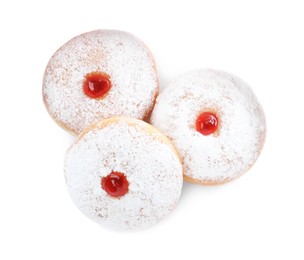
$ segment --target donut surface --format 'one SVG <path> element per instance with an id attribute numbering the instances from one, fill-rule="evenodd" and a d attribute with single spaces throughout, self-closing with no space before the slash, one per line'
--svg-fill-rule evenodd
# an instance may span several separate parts
<path id="1" fill-rule="evenodd" d="M 114 116 L 126 116 L 141 119 L 148 117 L 154 105 L 159 88 L 154 59 L 146 46 L 138 39 L 134 36 L 125 32 L 113 30 L 97 30 L 80 35 L 72 39 L 61 47 L 52 57 L 49 62 L 45 71 L 43 82 L 43 96 L 44 102 L 48 111 L 55 121 L 62 127 L 74 134 L 78 134 L 92 124 L 102 119 Z M 106 79 L 108 83 L 108 89 L 105 89 L 104 94 L 95 98 L 91 95 L 86 94 L 84 85 L 88 76 L 93 74 L 96 74 Z M 86 87 L 90 91 L 91 85 Z"/>
<path id="2" fill-rule="evenodd" d="M 255 162 L 263 146 L 266 133 L 266 124 L 263 111 L 250 87 L 239 78 L 227 73 L 215 70 L 205 69 L 192 71 L 179 76 L 172 80 L 157 99 L 151 118 L 151 123 L 171 139 L 180 154 L 184 169 L 184 179 L 190 182 L 207 185 L 218 184 L 233 180 L 247 171 Z M 210 113 L 216 116 L 217 122 L 216 131 L 205 135 L 197 130 L 197 120 L 203 113 Z"/>
<path id="3" fill-rule="evenodd" d="M 139 120 L 122 117 L 114 117 L 99 122 L 83 133 L 70 148 L 67 153 L 65 163 L 65 173 L 68 190 L 73 201 L 84 214 L 98 223 L 114 229 L 127 230 L 143 229 L 156 223 L 169 214 L 179 200 L 183 181 L 182 166 L 176 151 L 167 138 L 152 126 Z M 113 197 L 103 186 L 108 175 L 114 172 L 123 174 L 128 182 L 128 189 L 121 197 Z"/>

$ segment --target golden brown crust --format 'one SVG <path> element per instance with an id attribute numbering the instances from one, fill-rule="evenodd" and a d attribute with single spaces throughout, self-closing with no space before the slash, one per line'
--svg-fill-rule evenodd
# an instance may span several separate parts
<path id="1" fill-rule="evenodd" d="M 148 123 L 150 123 L 150 118 L 153 110 L 156 103 L 156 99 L 160 91 L 160 85 L 158 77 L 157 69 L 155 60 L 153 55 L 152 54 L 152 53 L 148 47 L 144 42 L 142 42 L 145 46 L 148 51 L 149 54 L 151 59 L 153 62 L 153 69 L 155 73 L 157 82 L 157 92 L 156 90 L 155 94 L 153 98 L 153 101 L 151 106 L 143 117 L 142 120 Z"/>
<path id="2" fill-rule="evenodd" d="M 160 86 L 158 76 L 155 59 L 154 58 L 149 48 L 142 42 L 146 47 L 150 56 L 150 57 L 153 62 L 153 69 L 155 73 L 157 82 L 157 89 L 154 95 L 153 100 L 153 101 L 150 108 L 148 109 L 146 113 L 143 117 L 142 120 L 148 123 L 149 123 L 150 118 L 156 102 L 156 99 L 160 91 Z"/>
<path id="3" fill-rule="evenodd" d="M 77 133 L 68 127 L 67 125 L 60 121 L 50 112 L 48 104 L 47 104 L 45 95 L 43 91 L 42 92 L 43 98 L 43 102 L 47 111 L 50 116 L 57 124 L 58 125 L 63 129 L 70 133 L 71 134 L 75 136 L 77 136 Z"/>
<path id="4" fill-rule="evenodd" d="M 150 108 L 146 113 L 142 119 L 144 121 L 148 123 L 150 123 L 150 120 L 153 109 L 156 103 L 156 99 L 159 93 L 159 88 L 160 90 L 159 83 L 158 81 L 158 88 L 156 92 L 155 93 L 153 102 Z"/>
<path id="5" fill-rule="evenodd" d="M 227 183 L 233 180 L 235 179 L 223 180 L 225 181 L 216 182 L 213 180 L 202 180 L 194 179 L 188 176 L 184 175 L 183 174 L 184 181 L 186 181 L 193 184 L 197 184 L 205 186 L 215 186 Z"/>

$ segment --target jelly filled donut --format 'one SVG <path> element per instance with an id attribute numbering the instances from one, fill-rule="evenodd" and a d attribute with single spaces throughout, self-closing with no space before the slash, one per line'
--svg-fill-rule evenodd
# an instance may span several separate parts
<path id="1" fill-rule="evenodd" d="M 140 120 L 122 117 L 115 117 L 100 121 L 81 134 L 67 152 L 65 163 L 65 173 L 68 190 L 73 201 L 83 213 L 96 222 L 114 229 L 129 230 L 134 230 L 148 227 L 159 221 L 173 209 L 179 200 L 183 181 L 182 166 L 177 153 L 167 138 L 152 126 Z"/>
<path id="2" fill-rule="evenodd" d="M 193 71 L 179 76 L 170 82 L 168 86 L 158 97 L 151 118 L 151 123 L 165 134 L 172 140 L 180 154 L 184 168 L 184 179 L 190 182 L 208 185 L 223 183 L 235 179 L 247 171 L 255 162 L 263 146 L 266 133 L 266 125 L 263 111 L 250 87 L 239 78 L 224 72 L 207 69 Z"/>
<path id="3" fill-rule="evenodd" d="M 43 98 L 47 109 L 55 121 L 61 126 L 74 134 L 78 134 L 96 121 L 113 116 L 127 116 L 142 119 L 149 117 L 158 93 L 158 82 L 154 60 L 148 48 L 138 39 L 129 33 L 113 30 L 97 30 L 80 35 L 72 39 L 61 47 L 51 58 L 45 71 L 43 82 Z"/>

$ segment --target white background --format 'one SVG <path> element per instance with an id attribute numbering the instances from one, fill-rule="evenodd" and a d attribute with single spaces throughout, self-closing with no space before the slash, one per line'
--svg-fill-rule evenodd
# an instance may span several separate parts
<path id="1" fill-rule="evenodd" d="M 304 259 L 304 151 L 304 95 L 302 91 L 304 84 L 304 12 L 303 1 L 258 1 L 190 1 L 89 1 L 0 1 L 0 89 L 1 151 L 0 171 L 0 259 L 178 259 L 294 259 Z M 143 40 L 150 48 L 155 57 L 162 87 L 177 74 L 191 69 L 208 67 L 222 69 L 240 76 L 251 85 L 265 110 L 268 126 L 268 135 L 264 149 L 257 163 L 247 174 L 232 183 L 215 187 L 207 187 L 185 184 L 179 205 L 171 215 L 158 224 L 144 231 L 124 233 L 111 231 L 92 222 L 79 212 L 70 199 L 66 189 L 63 174 L 63 162 L 66 149 L 73 141 L 73 137 L 66 133 L 55 124 L 45 110 L 41 96 L 41 82 L 45 67 L 53 52 L 72 37 L 84 32 L 101 28 L 118 29 L 131 32 Z"/>

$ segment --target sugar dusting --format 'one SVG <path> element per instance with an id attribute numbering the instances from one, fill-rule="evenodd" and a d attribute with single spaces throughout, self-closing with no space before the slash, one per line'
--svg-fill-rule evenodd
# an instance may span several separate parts
<path id="1" fill-rule="evenodd" d="M 98 120 L 114 116 L 127 116 L 142 119 L 151 111 L 158 91 L 158 82 L 155 68 L 155 64 L 151 54 L 147 48 L 142 42 L 132 35 L 126 32 L 111 30 L 99 30 L 83 34 L 74 38 L 61 47 L 53 56 L 50 60 L 45 72 L 43 83 L 43 93 L 45 103 L 49 112 L 58 123 L 68 129 L 73 133 L 78 134 L 90 125 Z M 98 100 L 87 97 L 83 92 L 82 85 L 86 74 L 97 71 L 103 72 L 109 75 L 112 84 L 112 88 L 104 98 Z"/>
<path id="2" fill-rule="evenodd" d="M 145 123 L 134 119 L 121 119 L 105 125 L 106 120 L 99 123 L 92 129 L 79 138 L 67 152 L 65 164 L 65 173 L 68 189 L 74 202 L 84 214 L 99 223 L 114 229 L 133 230 L 145 228 L 155 224 L 168 214 L 176 205 L 180 196 L 182 185 L 182 166 L 178 157 L 170 145 L 164 142 L 163 137 L 158 131 L 148 132 L 152 127 Z M 102 177 L 106 176 L 112 171 L 117 171 L 125 174 L 129 182 L 129 190 L 127 194 L 119 198 L 110 197 L 101 187 L 100 182 Z"/>
<path id="3" fill-rule="evenodd" d="M 173 142 L 179 151 L 182 158 L 184 169 L 184 174 L 191 179 L 207 184 L 212 184 L 225 182 L 233 179 L 239 176 L 248 170 L 255 162 L 261 150 L 264 143 L 266 132 L 266 124 L 264 114 L 262 109 L 250 87 L 239 78 L 227 73 L 210 69 L 193 71 L 179 76 L 170 82 L 168 86 L 158 97 L 156 103 L 151 119 L 151 123 L 169 137 Z M 204 136 L 195 130 L 195 124 L 196 118 L 204 111 L 215 112 L 219 118 L 219 126 L 218 133 L 208 136 Z"/>

